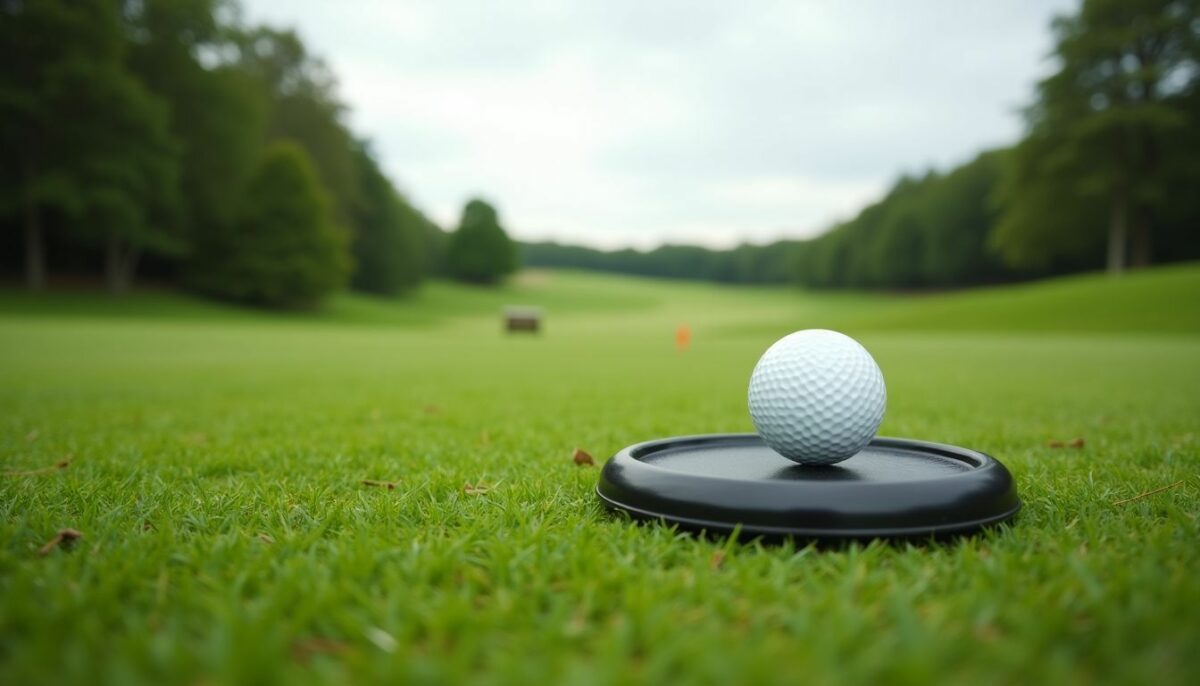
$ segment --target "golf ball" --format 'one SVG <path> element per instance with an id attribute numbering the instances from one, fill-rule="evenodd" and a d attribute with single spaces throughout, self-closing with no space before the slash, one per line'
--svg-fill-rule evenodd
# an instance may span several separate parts
<path id="1" fill-rule="evenodd" d="M 834 331 L 818 329 L 796 331 L 777 341 L 762 355 L 751 376 L 748 394 L 749 411 L 754 424 L 766 444 L 786 458 L 805 465 L 828 465 L 848 459 L 866 446 L 874 436 L 882 420 L 886 405 L 886 389 L 881 371 L 869 352 L 854 339 Z"/>

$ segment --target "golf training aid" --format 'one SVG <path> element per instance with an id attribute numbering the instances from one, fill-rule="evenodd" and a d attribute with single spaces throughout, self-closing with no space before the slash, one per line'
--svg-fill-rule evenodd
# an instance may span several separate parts
<path id="1" fill-rule="evenodd" d="M 788 335 L 770 347 L 758 362 L 749 385 L 749 411 L 759 434 L 719 434 L 668 438 L 636 444 L 619 451 L 603 468 L 596 490 L 603 503 L 641 518 L 662 520 L 688 528 L 722 532 L 739 529 L 749 534 L 790 535 L 818 538 L 908 537 L 970 532 L 1011 518 L 1021 508 L 1014 481 L 1005 467 L 995 459 L 978 451 L 923 441 L 875 437 L 887 404 L 882 372 L 866 349 L 848 336 L 827 330 L 804 330 Z"/>

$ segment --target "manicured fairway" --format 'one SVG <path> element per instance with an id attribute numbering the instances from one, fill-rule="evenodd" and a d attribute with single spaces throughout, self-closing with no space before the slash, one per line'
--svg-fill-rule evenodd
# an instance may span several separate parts
<path id="1" fill-rule="evenodd" d="M 247 683 L 347 682 L 668 683 L 1196 683 L 1200 670 L 1200 329 L 1200 268 L 1184 267 L 1117 282 L 1095 279 L 918 299 L 739 289 L 566 273 L 533 274 L 498 294 L 436 284 L 401 305 L 344 297 L 320 314 L 258 316 L 167 294 L 110 303 L 100 296 L 0 297 L 0 470 L 0 571 L 0 683 Z M 572 463 L 576 446 L 602 459 L 631 442 L 678 434 L 752 430 L 745 407 L 745 384 L 758 355 L 780 334 L 814 325 L 844 328 L 872 349 L 888 380 L 889 406 L 882 433 L 964 445 L 1000 457 L 1015 475 L 1026 507 L 1013 525 L 970 540 L 926 544 L 857 544 L 840 547 L 706 540 L 606 513 L 593 495 L 598 469 Z M 544 305 L 549 328 L 541 337 L 504 337 L 497 312 L 506 303 Z M 73 547 L 38 556 L 39 548 L 66 526 L 84 533 Z M 695 331 L 691 351 L 676 352 L 673 331 L 684 322 Z M 1078 439 L 1084 446 L 1052 448 L 1046 442 Z M 52 465 L 69 457 L 67 468 L 20 474 Z"/>

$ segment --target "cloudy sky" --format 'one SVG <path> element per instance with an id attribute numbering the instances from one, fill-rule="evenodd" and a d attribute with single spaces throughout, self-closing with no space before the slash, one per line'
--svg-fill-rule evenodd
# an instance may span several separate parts
<path id="1" fill-rule="evenodd" d="M 468 3 L 452 0 L 244 0 L 246 20 L 293 28 L 336 72 L 354 131 L 372 139 L 385 170 L 408 196 L 442 225 L 452 226 L 465 199 L 479 194 L 496 204 L 509 231 L 523 239 L 551 239 L 606 247 L 684 242 L 721 246 L 813 235 L 878 197 L 900 173 L 964 162 L 983 148 L 1014 142 L 1022 130 L 1019 110 L 1049 67 L 1049 19 L 1075 6 L 1074 0 L 800 2 L 796 0 L 579 2 L 530 0 Z"/>

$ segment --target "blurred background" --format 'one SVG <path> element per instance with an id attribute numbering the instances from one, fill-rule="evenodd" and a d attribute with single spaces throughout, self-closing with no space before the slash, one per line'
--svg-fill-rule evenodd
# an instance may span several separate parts
<path id="1" fill-rule="evenodd" d="M 1010 2 L 981 8 L 951 2 L 854 4 L 605 3 L 603 8 L 570 3 L 316 2 L 196 0 L 4 0 L 0 9 L 0 271 L 11 287 L 108 289 L 116 295 L 145 284 L 274 308 L 311 308 L 344 288 L 385 297 L 404 296 L 433 276 L 493 285 L 522 266 L 581 268 L 712 281 L 894 290 L 947 289 L 1095 270 L 1114 272 L 1200 257 L 1199 18 L 1195 1 Z"/>

